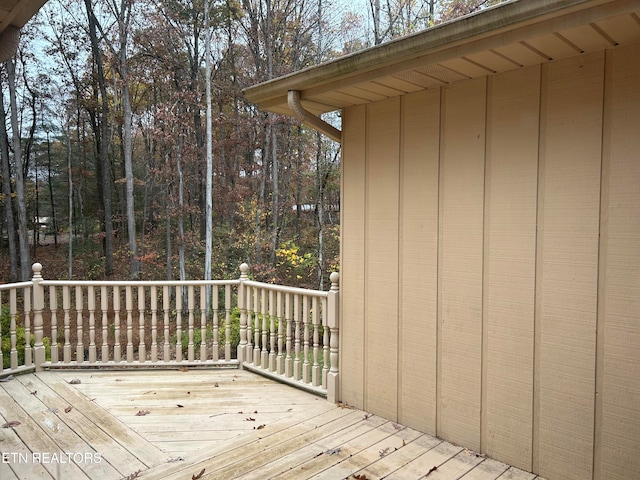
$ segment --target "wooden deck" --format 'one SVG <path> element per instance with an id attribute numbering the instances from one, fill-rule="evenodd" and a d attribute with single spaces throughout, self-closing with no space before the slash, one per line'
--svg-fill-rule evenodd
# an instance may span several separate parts
<path id="1" fill-rule="evenodd" d="M 324 399 L 245 371 L 233 370 L 191 370 L 185 371 L 52 371 L 19 376 L 0 384 L 0 423 L 15 425 L 0 429 L 0 479 L 214 479 L 369 479 L 397 479 L 532 480 L 538 477 L 363 411 L 329 403 Z"/>

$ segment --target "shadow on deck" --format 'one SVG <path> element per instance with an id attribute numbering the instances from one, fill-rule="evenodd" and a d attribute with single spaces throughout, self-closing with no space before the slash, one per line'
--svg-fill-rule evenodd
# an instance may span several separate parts
<path id="1" fill-rule="evenodd" d="M 0 383 L 0 430 L 0 478 L 5 479 L 207 479 L 311 479 L 397 479 L 532 480 L 539 477 L 365 412 L 329 402 L 316 396 L 242 370 L 199 370 L 186 368 L 178 371 L 96 371 L 56 370 L 17 376 Z"/>

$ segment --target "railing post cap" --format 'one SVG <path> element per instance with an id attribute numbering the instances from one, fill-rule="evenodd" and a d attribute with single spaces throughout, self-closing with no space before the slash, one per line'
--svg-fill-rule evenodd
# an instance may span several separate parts
<path id="1" fill-rule="evenodd" d="M 249 265 L 246 263 L 242 263 L 240 266 L 241 275 L 246 276 L 246 275 L 249 270 Z"/>
<path id="2" fill-rule="evenodd" d="M 36 277 L 40 277 L 43 268 L 41 264 L 37 262 L 32 265 L 32 270 L 35 278 Z"/>
<path id="3" fill-rule="evenodd" d="M 332 290 L 335 285 L 336 289 L 339 282 L 340 276 L 338 272 L 334 272 L 330 274 L 330 277 L 329 277 L 332 284 Z"/>

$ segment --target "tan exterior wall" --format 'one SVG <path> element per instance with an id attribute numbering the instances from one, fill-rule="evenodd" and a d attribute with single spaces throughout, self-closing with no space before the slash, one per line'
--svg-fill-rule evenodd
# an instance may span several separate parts
<path id="1" fill-rule="evenodd" d="M 551 479 L 628 479 L 640 472 L 640 300 L 640 44 L 575 57 L 344 110 L 343 127 L 341 392 L 343 402 L 438 436 Z"/>

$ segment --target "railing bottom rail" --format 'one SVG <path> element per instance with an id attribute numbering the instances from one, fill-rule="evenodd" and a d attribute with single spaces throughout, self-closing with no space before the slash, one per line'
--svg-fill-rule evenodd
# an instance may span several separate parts
<path id="1" fill-rule="evenodd" d="M 328 396 L 326 388 L 319 386 L 314 386 L 303 381 L 285 377 L 277 373 L 267 370 L 248 362 L 242 364 L 242 368 L 270 379 L 292 386 L 296 388 L 319 396 L 325 398 Z"/>
<path id="2" fill-rule="evenodd" d="M 41 365 L 43 369 L 54 370 L 90 370 L 146 370 L 191 368 L 224 369 L 239 369 L 239 363 L 237 360 L 225 361 L 210 361 L 171 361 L 141 362 L 137 361 L 129 362 L 84 362 L 56 363 L 46 362 Z"/>

